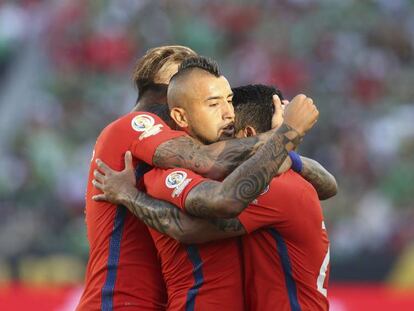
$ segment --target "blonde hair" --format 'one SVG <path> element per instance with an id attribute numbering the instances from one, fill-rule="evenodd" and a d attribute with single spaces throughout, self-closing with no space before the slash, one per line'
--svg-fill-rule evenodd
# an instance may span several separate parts
<path id="1" fill-rule="evenodd" d="M 197 53 L 188 47 L 176 45 L 172 45 L 170 46 L 164 46 L 153 48 L 147 51 L 145 55 L 137 61 L 134 70 L 132 77 L 134 83 L 138 90 L 139 96 L 141 96 L 145 91 L 147 87 L 154 83 L 154 80 L 162 67 L 168 62 L 173 62 L 180 63 L 188 57 L 197 56 Z"/>

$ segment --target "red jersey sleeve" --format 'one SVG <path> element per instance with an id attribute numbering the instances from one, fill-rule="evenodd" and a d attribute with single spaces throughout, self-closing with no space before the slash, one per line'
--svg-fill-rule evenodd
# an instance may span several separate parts
<path id="1" fill-rule="evenodd" d="M 209 179 L 207 179 L 189 170 L 181 168 L 171 169 L 154 168 L 154 169 L 144 175 L 144 183 L 147 193 L 152 197 L 169 202 L 184 210 L 185 208 L 185 201 L 189 192 L 200 183 Z"/>
<path id="2" fill-rule="evenodd" d="M 148 112 L 135 112 L 129 114 L 130 129 L 136 136 L 131 145 L 130 149 L 133 155 L 137 158 L 148 163 L 148 164 L 153 165 L 152 161 L 155 151 L 160 144 L 171 139 L 187 134 L 183 131 L 177 131 L 173 130 L 163 121 L 157 116 Z"/>

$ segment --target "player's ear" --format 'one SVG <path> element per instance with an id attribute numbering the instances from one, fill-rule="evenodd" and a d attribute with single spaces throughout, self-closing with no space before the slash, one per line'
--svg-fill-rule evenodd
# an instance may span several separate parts
<path id="1" fill-rule="evenodd" d="M 183 128 L 188 127 L 188 119 L 186 113 L 186 111 L 181 107 L 175 107 L 171 109 L 170 114 L 171 117 L 180 128 Z"/>
<path id="2" fill-rule="evenodd" d="M 257 133 L 254 127 L 250 126 L 245 126 L 247 127 L 243 130 L 244 132 L 244 137 L 249 137 L 258 135 L 257 134 Z"/>

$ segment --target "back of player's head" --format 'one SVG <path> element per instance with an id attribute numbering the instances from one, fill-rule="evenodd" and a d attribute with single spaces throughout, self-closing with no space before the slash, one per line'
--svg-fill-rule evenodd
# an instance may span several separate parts
<path id="1" fill-rule="evenodd" d="M 281 92 L 273 86 L 269 86 L 258 84 L 256 85 L 249 85 L 233 88 L 233 104 L 235 111 L 235 129 L 236 133 L 244 129 L 248 126 L 253 127 L 257 133 L 265 132 L 271 129 L 272 117 L 274 112 L 273 99 L 273 95 L 278 95 L 281 100 L 283 99 Z"/>
<path id="2" fill-rule="evenodd" d="M 177 66 L 188 57 L 197 56 L 197 53 L 188 47 L 176 45 L 172 45 L 170 46 L 164 46 L 158 47 L 148 50 L 144 56 L 138 60 L 135 66 L 132 78 L 138 90 L 139 96 L 140 97 L 144 94 L 146 90 L 155 84 L 168 84 L 171 77 L 171 69 L 167 66 L 173 65 Z"/>
<path id="3" fill-rule="evenodd" d="M 191 93 L 195 91 L 193 85 L 201 80 L 199 79 L 206 76 L 220 77 L 221 75 L 217 62 L 212 59 L 202 56 L 193 56 L 185 59 L 179 67 L 177 73 L 172 76 L 168 88 L 168 103 L 170 107 L 181 106 L 185 105 L 184 97 L 190 98 Z"/>

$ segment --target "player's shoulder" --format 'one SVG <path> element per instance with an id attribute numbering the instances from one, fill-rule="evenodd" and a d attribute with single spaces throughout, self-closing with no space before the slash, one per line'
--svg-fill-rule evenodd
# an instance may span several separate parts
<path id="1" fill-rule="evenodd" d="M 168 127 L 161 118 L 154 114 L 149 112 L 141 111 L 134 111 L 124 115 L 120 117 L 116 120 L 111 123 L 108 127 L 113 127 L 126 126 L 131 129 L 138 132 L 144 132 L 158 125 L 162 125 L 162 127 Z"/>
<path id="2" fill-rule="evenodd" d="M 314 186 L 301 175 L 293 170 L 289 170 L 289 178 L 290 182 L 294 185 L 294 187 L 304 195 L 308 197 L 314 197 L 318 198 L 318 196 Z"/>
<path id="3" fill-rule="evenodd" d="M 298 191 L 306 191 L 312 189 L 313 189 L 313 187 L 303 176 L 296 172 L 291 169 L 290 169 L 284 173 L 279 177 L 273 179 L 274 182 L 279 183 L 283 183 L 288 185 L 293 188 L 294 188 Z"/>
<path id="4" fill-rule="evenodd" d="M 106 137 L 116 137 L 119 139 L 126 139 L 130 136 L 135 138 L 137 134 L 146 136 L 150 135 L 154 135 L 162 131 L 169 129 L 168 125 L 163 122 L 161 118 L 154 114 L 147 112 L 138 111 L 134 111 L 126 114 L 120 117 L 112 122 L 104 128 L 99 136 L 98 140 L 101 140 Z"/>
<path id="5" fill-rule="evenodd" d="M 268 191 L 269 195 L 286 196 L 293 193 L 297 193 L 297 188 L 301 183 L 301 176 L 290 169 L 284 173 L 272 179 L 269 185 Z"/>
<path id="6" fill-rule="evenodd" d="M 288 171 L 272 179 L 268 186 L 267 186 L 255 201 L 259 204 L 270 205 L 268 206 L 276 207 L 280 205 L 292 204 L 297 201 L 300 196 L 302 187 L 300 178 L 301 176 L 289 169 Z"/>

